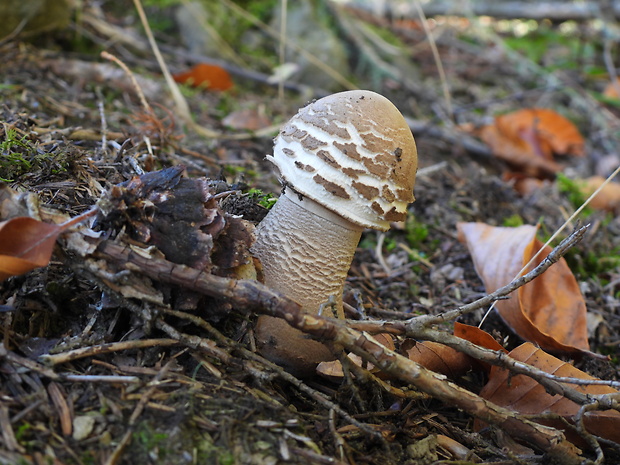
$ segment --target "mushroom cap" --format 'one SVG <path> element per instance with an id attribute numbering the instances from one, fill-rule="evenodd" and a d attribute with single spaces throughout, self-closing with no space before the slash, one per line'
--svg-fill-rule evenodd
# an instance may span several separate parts
<path id="1" fill-rule="evenodd" d="M 407 205 L 414 200 L 413 191 L 417 166 L 417 151 L 411 130 L 399 110 L 386 98 L 374 92 L 362 90 L 337 93 L 318 100 L 301 109 L 282 129 L 275 140 L 274 155 L 266 157 L 278 168 L 282 184 L 360 226 L 382 230 L 389 230 L 390 222 L 406 220 Z"/>

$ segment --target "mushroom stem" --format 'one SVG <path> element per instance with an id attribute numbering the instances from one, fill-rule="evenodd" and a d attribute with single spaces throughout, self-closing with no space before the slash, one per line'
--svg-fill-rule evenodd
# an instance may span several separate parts
<path id="1" fill-rule="evenodd" d="M 306 313 L 318 314 L 321 307 L 333 295 L 334 306 L 325 306 L 322 315 L 343 318 L 342 292 L 353 256 L 364 228 L 352 223 L 315 202 L 288 189 L 281 197 L 258 227 L 256 233 L 256 241 L 251 250 L 262 263 L 265 284 L 298 302 Z M 284 320 L 262 315 L 258 320 L 256 331 L 261 353 L 273 361 L 298 374 L 311 373 L 319 362 L 334 359 L 329 349 L 319 342 L 310 339 L 301 332 L 289 326 Z"/>

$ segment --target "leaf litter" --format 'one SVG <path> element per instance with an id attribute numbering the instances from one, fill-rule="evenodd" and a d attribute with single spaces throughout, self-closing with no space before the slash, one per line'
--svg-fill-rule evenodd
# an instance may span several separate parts
<path id="1" fill-rule="evenodd" d="M 194 450 L 204 462 L 266 463 L 280 459 L 300 463 L 317 463 L 363 456 L 371 463 L 403 463 L 416 457 L 407 448 L 421 438 L 447 435 L 488 461 L 508 458 L 482 435 L 472 440 L 468 427 L 469 417 L 447 405 L 428 400 L 412 403 L 380 388 L 369 378 L 320 386 L 349 413 L 382 433 L 383 445 L 361 425 L 350 428 L 347 420 L 332 415 L 328 404 L 317 404 L 317 395 L 292 383 L 286 375 L 258 365 L 241 355 L 238 343 L 249 346 L 251 322 L 245 316 L 229 312 L 218 299 L 207 299 L 198 314 L 207 324 L 199 331 L 178 315 L 158 324 L 158 317 L 146 307 L 135 309 L 140 299 L 124 300 L 120 287 L 149 290 L 155 287 L 164 300 L 174 299 L 178 289 L 166 288 L 144 278 L 141 284 L 110 268 L 107 281 L 94 285 L 86 270 L 72 268 L 70 258 L 59 256 L 47 267 L 11 279 L 2 285 L 3 305 L 17 309 L 9 323 L 10 355 L 2 355 L 3 384 L 11 393 L 7 409 L 13 419 L 11 429 L 27 440 L 27 451 L 17 441 L 4 453 L 9 460 L 36 463 L 49 453 L 64 461 L 80 455 L 82 461 L 101 460 L 119 449 L 113 446 L 128 432 L 133 439 L 131 453 L 120 453 L 118 463 L 184 463 L 183 451 Z M 396 231 L 377 249 L 374 234 L 367 234 L 351 270 L 346 296 L 351 317 L 397 318 L 422 312 L 434 314 L 480 297 L 485 291 L 463 246 L 456 241 L 456 222 L 486 221 L 496 227 L 516 219 L 530 225 L 543 218 L 544 227 L 553 230 L 563 221 L 559 212 L 572 206 L 550 185 L 522 200 L 501 178 L 495 162 L 468 157 L 438 140 L 416 134 L 420 153 L 434 153 L 437 159 L 422 161 L 426 167 L 447 159 L 448 166 L 420 177 L 412 212 L 420 229 Z M 45 206 L 73 214 L 99 200 L 101 190 L 136 178 L 135 161 L 150 168 L 187 162 L 190 153 L 200 153 L 205 158 L 189 158 L 187 174 L 219 180 L 222 169 L 213 165 L 214 159 L 224 165 L 225 180 L 213 185 L 213 193 L 243 189 L 249 184 L 277 193 L 277 184 L 261 161 L 271 143 L 259 140 L 204 142 L 190 136 L 178 142 L 163 137 L 153 148 L 156 159 L 141 141 L 142 129 L 121 111 L 106 111 L 107 124 L 118 133 L 118 147 L 128 135 L 136 142 L 119 151 L 98 146 L 100 132 L 95 140 L 67 139 L 62 129 L 80 126 L 100 128 L 99 115 L 88 109 L 99 90 L 83 81 L 75 94 L 67 95 L 72 77 L 58 73 L 65 85 L 41 80 L 35 49 L 11 50 L 5 55 L 12 65 L 4 69 L 4 79 L 17 78 L 35 92 L 18 96 L 3 88 L 3 120 L 50 152 L 72 150 L 74 155 L 65 172 L 40 169 L 18 181 L 37 195 Z M 38 356 L 123 339 L 134 341 L 136 349 L 104 354 L 55 368 L 55 373 L 100 377 L 100 381 L 56 379 L 52 388 L 40 389 L 51 378 Z M 600 267 L 595 278 L 583 273 L 580 278 L 588 311 L 608 314 L 614 310 L 617 267 Z M 618 220 L 593 215 L 594 230 L 569 261 L 590 270 L 592 257 L 617 248 Z M 165 347 L 139 348 L 138 341 L 174 329 L 185 345 L 218 341 L 201 351 Z M 591 349 L 610 348 L 618 340 L 619 326 L 612 318 L 590 334 Z M 500 319 L 492 318 L 489 332 L 510 349 L 520 343 Z M 63 439 L 85 414 L 95 418 L 87 437 L 69 445 Z M 128 217 L 142 241 L 151 231 L 148 215 L 140 217 L 136 211 Z M 616 372 L 610 364 L 588 360 L 585 364 L 602 379 L 616 379 Z M 191 101 L 196 108 L 205 103 L 212 109 L 223 97 L 207 93 Z M 121 387 L 105 380 L 113 374 L 137 378 Z M 217 114 L 197 112 L 205 125 L 218 126 Z M 178 308 L 197 310 L 195 299 L 183 294 Z M 438 458 L 451 459 L 449 448 L 434 446 Z M 417 261 L 399 242 L 423 254 L 425 260 Z M 126 108 L 132 97 L 129 91 L 117 108 Z M 268 107 L 275 105 L 275 94 L 265 99 Z M 154 390 L 147 385 L 154 379 L 161 383 Z M 475 324 L 480 315 L 466 316 Z M 105 81 L 97 85 L 111 93 Z M 33 131 L 33 124 L 50 132 Z M 118 235 L 129 233 L 120 226 Z M 53 118 L 60 113 L 62 125 Z"/>

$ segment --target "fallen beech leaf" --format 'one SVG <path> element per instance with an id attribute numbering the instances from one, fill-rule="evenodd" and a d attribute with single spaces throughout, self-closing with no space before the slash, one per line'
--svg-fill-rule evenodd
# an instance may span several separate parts
<path id="1" fill-rule="evenodd" d="M 503 160 L 515 169 L 529 176 L 544 178 L 552 178 L 558 172 L 562 171 L 562 166 L 554 161 L 533 152 L 528 142 L 520 138 L 512 140 L 504 136 L 495 125 L 489 125 L 479 129 L 479 136 L 491 149 L 494 155 Z"/>
<path id="2" fill-rule="evenodd" d="M 611 82 L 608 84 L 604 90 L 603 94 L 605 97 L 618 99 L 619 98 L 617 89 L 620 87 L 620 78 L 617 78 L 617 82 L 615 83 Z"/>
<path id="3" fill-rule="evenodd" d="M 508 370 L 494 366 L 491 370 L 488 382 L 480 392 L 480 396 L 500 406 L 511 409 L 521 414 L 533 415 L 548 413 L 555 413 L 572 422 L 572 417 L 579 411 L 579 405 L 564 397 L 547 393 L 544 387 L 528 376 L 510 374 Z M 524 343 L 509 353 L 512 358 L 531 365 L 556 376 L 593 380 L 597 379 L 579 370 L 573 366 L 550 355 L 530 343 Z M 620 443 L 620 412 L 613 410 L 593 411 L 584 414 L 584 424 L 589 432 Z M 579 385 L 564 383 L 572 388 L 587 395 L 618 394 L 617 390 L 605 385 Z M 562 429 L 566 428 L 562 421 L 541 420 L 540 423 Z M 568 432 L 569 438 L 572 439 L 570 432 Z M 478 428 L 482 425 L 477 423 Z"/>
<path id="4" fill-rule="evenodd" d="M 44 223 L 28 217 L 19 217 L 0 223 L 0 280 L 25 273 L 35 268 L 47 265 L 50 259 L 56 239 L 63 229 L 60 225 Z"/>
<path id="5" fill-rule="evenodd" d="M 418 342 L 410 339 L 404 341 L 400 348 L 403 353 L 410 359 L 433 371 L 443 374 L 453 379 L 457 378 L 473 368 L 481 368 L 486 371 L 490 370 L 490 365 L 480 362 L 465 354 L 443 344 L 429 341 Z M 476 327 L 456 322 L 454 328 L 454 335 L 484 348 L 507 352 L 493 337 L 486 332 Z"/>
<path id="6" fill-rule="evenodd" d="M 195 66 L 190 70 L 186 72 L 173 75 L 174 80 L 177 82 L 193 86 L 194 87 L 203 87 L 212 90 L 224 91 L 229 89 L 234 85 L 229 74 L 226 70 L 218 66 L 202 63 Z"/>
<path id="7" fill-rule="evenodd" d="M 463 339 L 465 339 L 477 345 L 491 350 L 500 351 L 507 353 L 508 351 L 500 344 L 487 332 L 477 327 L 457 322 L 455 322 L 454 331 L 454 335 Z"/>
<path id="8" fill-rule="evenodd" d="M 496 117 L 496 124 L 502 133 L 515 137 L 522 137 L 530 131 L 534 131 L 526 137 L 533 135 L 542 146 L 549 147 L 554 154 L 584 156 L 584 139 L 575 125 L 563 116 L 550 109 L 534 108 L 530 109 L 524 109 Z"/>
<path id="9" fill-rule="evenodd" d="M 414 361 L 428 369 L 445 375 L 452 379 L 456 379 L 464 374 L 472 368 L 472 358 L 465 354 L 443 344 L 430 341 L 417 341 L 409 339 L 403 342 L 401 349 L 410 360 Z"/>
<path id="10" fill-rule="evenodd" d="M 589 205 L 593 208 L 601 210 L 614 211 L 618 210 L 620 207 L 620 184 L 614 182 L 610 182 L 593 198 Z M 593 176 L 583 181 L 582 185 L 580 186 L 584 196 L 588 197 L 600 186 L 605 182 L 606 178 L 599 176 Z"/>
<path id="11" fill-rule="evenodd" d="M 548 177 L 561 170 L 561 166 L 554 162 L 553 154 L 584 156 L 584 140 L 579 131 L 574 124 L 559 114 L 549 109 L 532 108 L 517 111 L 496 117 L 494 124 L 482 127 L 479 133 L 482 140 L 489 145 L 495 155 L 526 174 L 538 177 Z"/>
<path id="12" fill-rule="evenodd" d="M 249 108 L 247 109 L 243 109 L 232 112 L 225 117 L 222 121 L 224 125 L 234 129 L 254 131 L 268 127 L 272 122 L 261 112 L 256 109 Z"/>
<path id="13" fill-rule="evenodd" d="M 545 185 L 549 183 L 549 181 L 527 176 L 521 173 L 507 171 L 502 174 L 502 179 L 507 182 L 512 184 L 515 190 L 520 196 L 525 197 L 532 195 L 535 192 L 539 190 Z"/>
<path id="14" fill-rule="evenodd" d="M 512 293 L 509 299 L 497 301 L 496 307 L 501 317 L 521 338 L 539 344 L 544 350 L 571 352 L 589 352 L 589 346 L 587 337 L 586 306 L 577 282 L 563 258 L 541 276 Z M 513 228 L 489 226 L 483 223 L 458 223 L 459 240 L 466 243 L 474 262 L 477 272 L 483 281 L 487 292 L 492 292 L 513 280 L 522 268 L 541 247 L 542 243 L 535 237 L 537 228 L 529 225 Z M 551 250 L 548 246 L 526 272 L 532 269 L 544 260 Z"/>

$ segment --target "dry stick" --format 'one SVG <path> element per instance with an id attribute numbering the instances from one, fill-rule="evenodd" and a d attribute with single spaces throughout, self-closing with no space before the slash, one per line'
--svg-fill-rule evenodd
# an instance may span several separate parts
<path id="1" fill-rule="evenodd" d="M 431 329 L 431 325 L 443 323 L 486 306 L 490 303 L 497 300 L 536 278 L 549 268 L 552 264 L 557 262 L 567 251 L 583 238 L 588 227 L 584 226 L 574 232 L 560 243 L 534 270 L 489 294 L 482 298 L 454 310 L 437 315 L 421 316 L 405 321 L 360 321 L 348 320 L 347 325 L 354 329 L 374 334 L 379 333 L 386 333 L 433 341 L 444 344 L 484 362 L 506 368 L 518 374 L 523 374 L 531 377 L 545 386 L 549 391 L 566 397 L 579 404 L 589 403 L 587 396 L 558 383 L 567 383 L 577 385 L 606 385 L 620 388 L 620 382 L 614 381 L 597 379 L 593 380 L 556 376 L 514 359 L 502 352 L 498 352 L 475 345 L 470 342 L 443 331 Z M 600 401 L 605 403 L 605 408 L 618 409 L 609 393 L 595 397 Z"/>
<path id="2" fill-rule="evenodd" d="M 572 459 L 578 460 L 577 454 L 560 431 L 528 421 L 513 411 L 500 407 L 472 393 L 449 381 L 443 376 L 433 372 L 381 345 L 369 336 L 346 327 L 342 321 L 303 314 L 299 304 L 255 281 L 227 279 L 160 259 L 144 257 L 128 247 L 111 242 L 102 242 L 99 247 L 97 255 L 104 259 L 123 263 L 131 269 L 157 280 L 188 287 L 205 294 L 231 300 L 239 307 L 254 308 L 264 314 L 285 319 L 291 326 L 316 337 L 342 346 L 370 362 L 392 376 L 409 383 L 449 405 L 453 405 L 486 422 L 500 426 L 515 436 L 542 450 L 551 451 L 559 447 Z"/>
<path id="3" fill-rule="evenodd" d="M 16 354 L 12 351 L 8 351 L 4 346 L 0 344 L 0 360 L 4 359 L 11 363 L 18 364 L 47 378 L 54 381 L 89 382 L 131 383 L 137 383 L 141 380 L 134 376 L 120 376 L 114 375 L 110 376 L 98 375 L 80 375 L 60 373 L 56 373 L 52 369 L 27 358 Z"/>
<path id="4" fill-rule="evenodd" d="M 186 122 L 194 130 L 202 136 L 212 138 L 216 138 L 222 134 L 201 126 L 195 123 L 192 118 L 188 103 L 182 94 L 178 86 L 174 80 L 158 47 L 147 19 L 140 0 L 134 0 L 134 4 L 138 12 L 141 21 L 147 35 L 149 43 L 163 74 L 171 93 L 177 109 L 180 115 Z"/>
<path id="5" fill-rule="evenodd" d="M 288 382 L 326 408 L 335 411 L 340 416 L 351 424 L 355 425 L 370 436 L 376 439 L 382 440 L 384 439 L 371 428 L 352 417 L 338 405 L 334 403 L 323 394 L 311 388 L 300 380 L 287 372 L 281 367 L 253 352 L 248 350 L 242 345 L 226 337 L 206 321 L 198 316 L 180 311 L 168 309 L 162 309 L 162 312 L 191 322 L 195 325 L 209 333 L 218 342 L 222 345 L 230 347 L 241 353 L 245 358 L 261 364 L 267 367 L 276 373 L 279 377 Z"/>
<path id="6" fill-rule="evenodd" d="M 551 20 L 559 22 L 568 20 L 583 21 L 600 18 L 601 1 L 586 0 L 578 2 L 570 2 L 555 0 L 550 0 L 537 2 L 525 1 L 508 1 L 504 2 L 488 1 L 470 2 L 464 3 L 451 0 L 436 0 L 423 3 L 422 9 L 427 16 L 488 16 L 496 18 L 517 19 Z M 403 18 L 416 18 L 417 14 L 410 2 L 385 2 L 385 14 L 389 14 Z M 354 1 L 352 6 L 363 11 L 369 11 L 373 6 L 373 2 Z M 620 18 L 620 4 L 614 0 L 612 14 Z"/>
<path id="7" fill-rule="evenodd" d="M 64 363 L 83 358 L 119 351 L 139 349 L 158 346 L 163 347 L 178 345 L 180 341 L 173 339 L 142 339 L 144 340 L 126 341 L 103 344 L 75 349 L 70 351 L 52 355 L 44 355 L 38 358 L 40 361 L 49 366 L 53 366 Z"/>
<path id="8" fill-rule="evenodd" d="M 279 62 L 280 66 L 284 65 L 286 57 L 286 48 L 287 36 L 286 32 L 287 28 L 287 14 L 288 0 L 281 0 L 280 22 L 279 53 Z M 278 83 L 278 97 L 280 101 L 284 101 L 284 79 L 280 79 Z"/>
<path id="9" fill-rule="evenodd" d="M 12 427 L 12 423 L 9 415 L 9 411 L 8 407 L 4 402 L 0 402 L 0 426 L 1 434 L 5 448 L 10 451 L 16 451 L 24 455 L 26 452 L 25 448 L 21 446 L 17 440 L 14 432 Z"/>
<path id="10" fill-rule="evenodd" d="M 585 439 L 587 443 L 596 453 L 596 459 L 594 463 L 599 464 L 603 463 L 604 455 L 601 447 L 597 439 L 592 434 L 588 432 L 583 422 L 585 414 L 590 411 L 598 410 L 598 406 L 596 402 L 592 402 L 586 405 L 582 405 L 575 417 L 575 424 L 580 435 Z"/>
<path id="11" fill-rule="evenodd" d="M 153 115 L 154 113 L 152 108 L 147 101 L 143 91 L 136 79 L 135 76 L 127 66 L 127 65 L 115 56 L 111 54 L 106 51 L 102 51 L 100 55 L 105 59 L 113 62 L 119 66 L 126 74 L 129 78 L 144 110 L 146 114 Z"/>
<path id="12" fill-rule="evenodd" d="M 257 130 L 249 134 L 246 133 L 227 135 L 199 125 L 193 119 L 187 102 L 173 78 L 170 72 L 155 40 L 143 9 L 140 0 L 133 0 L 147 35 L 148 41 L 155 56 L 174 100 L 180 117 L 186 122 L 190 128 L 203 137 L 224 139 L 241 140 L 248 139 L 254 137 L 263 137 L 271 135 L 279 129 L 278 125 L 274 125 Z M 139 94 L 143 94 L 134 77 L 132 80 Z M 119 60 L 115 60 L 127 72 L 129 72 L 128 68 Z M 143 104 L 147 102 L 142 96 Z M 105 54 L 113 56 L 102 51 L 102 56 Z"/>
<path id="13" fill-rule="evenodd" d="M 428 40 L 441 82 L 442 90 L 446 104 L 446 109 L 448 113 L 450 120 L 454 120 L 454 115 L 451 100 L 451 95 L 443 65 L 438 51 L 434 37 L 428 25 L 428 21 L 421 5 L 420 0 L 414 0 L 413 4 L 424 30 L 426 36 Z"/>

